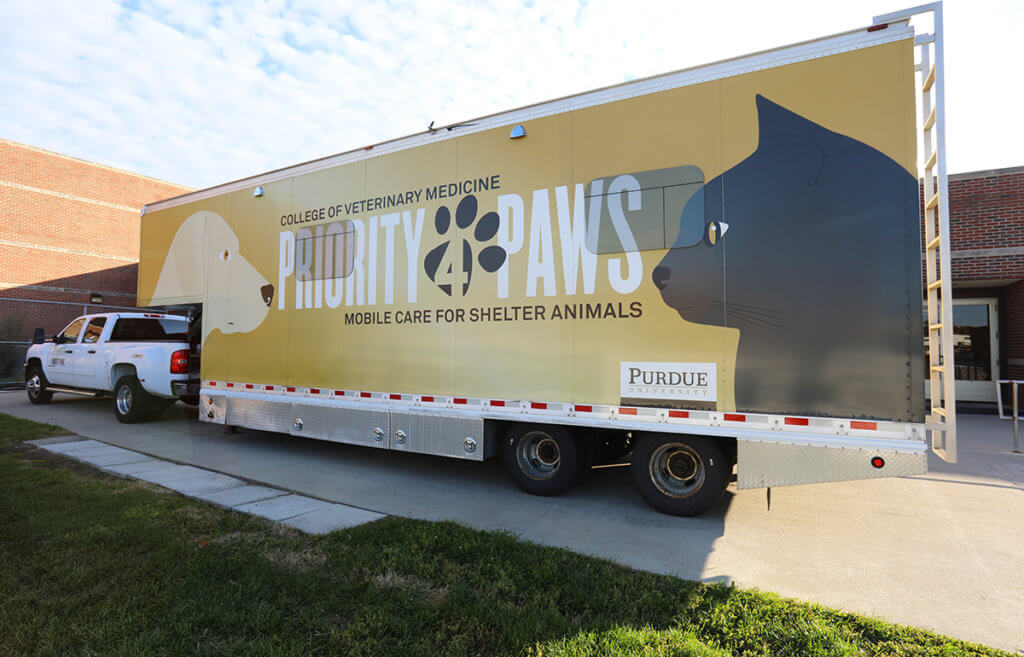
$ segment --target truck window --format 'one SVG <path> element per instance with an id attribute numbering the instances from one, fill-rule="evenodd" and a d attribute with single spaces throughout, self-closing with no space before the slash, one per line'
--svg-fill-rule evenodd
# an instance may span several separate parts
<path id="1" fill-rule="evenodd" d="M 676 246 L 691 246 L 699 242 L 705 229 L 703 214 L 703 196 L 697 193 L 704 184 L 703 171 L 697 166 L 681 166 L 671 168 L 610 176 L 593 180 L 586 186 L 586 247 L 592 252 L 597 254 L 664 249 Z M 688 206 L 688 211 L 684 217 L 683 210 Z"/>
<path id="2" fill-rule="evenodd" d="M 61 333 L 58 337 L 58 342 L 69 343 L 76 343 L 86 318 L 79 318 L 70 323 Z"/>
<path id="3" fill-rule="evenodd" d="M 187 341 L 187 321 L 175 319 L 135 318 L 119 318 L 114 326 L 109 341 L 174 341 L 183 342 Z"/>
<path id="4" fill-rule="evenodd" d="M 106 317 L 96 317 L 91 320 L 85 330 L 82 340 L 83 343 L 94 343 L 98 342 L 106 322 Z"/>

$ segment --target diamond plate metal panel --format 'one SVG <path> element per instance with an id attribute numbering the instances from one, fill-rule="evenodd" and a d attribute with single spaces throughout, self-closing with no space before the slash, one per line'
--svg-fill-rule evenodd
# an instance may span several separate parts
<path id="1" fill-rule="evenodd" d="M 227 401 L 227 407 L 225 417 L 225 424 L 275 432 L 289 433 L 294 419 L 292 412 L 292 403 L 230 397 Z"/>
<path id="2" fill-rule="evenodd" d="M 315 438 L 335 442 L 385 448 L 389 446 L 388 437 L 390 430 L 389 413 L 385 410 L 380 411 L 295 404 L 292 405 L 295 417 L 303 422 L 300 430 L 293 424 L 290 431 L 291 435 Z M 375 429 L 380 429 L 380 440 L 375 437 Z"/>
<path id="3" fill-rule="evenodd" d="M 226 413 L 227 401 L 225 397 L 202 394 L 200 398 L 199 418 L 203 421 L 211 423 L 224 424 Z"/>
<path id="4" fill-rule="evenodd" d="M 776 487 L 801 484 L 916 475 L 927 472 L 927 452 L 910 453 L 812 445 L 799 445 L 757 441 L 737 440 L 737 487 L 741 489 L 764 487 Z M 871 462 L 876 456 L 881 457 L 886 465 L 876 469 Z"/>
<path id="5" fill-rule="evenodd" d="M 484 439 L 484 419 L 455 417 L 425 413 L 412 413 L 392 412 L 391 420 L 390 447 L 394 450 L 445 456 L 480 461 L 490 456 L 494 446 Z M 467 451 L 466 446 L 467 439 L 471 440 L 473 445 L 472 451 Z M 404 432 L 404 438 L 399 435 L 399 431 Z"/>

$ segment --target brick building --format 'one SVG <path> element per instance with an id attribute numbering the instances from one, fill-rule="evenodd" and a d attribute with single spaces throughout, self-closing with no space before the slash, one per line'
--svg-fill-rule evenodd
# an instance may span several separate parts
<path id="1" fill-rule="evenodd" d="M 42 327 L 52 335 L 87 307 L 89 312 L 99 312 L 110 306 L 134 307 L 136 295 L 140 208 L 146 203 L 184 193 L 188 188 L 122 170 L 0 139 L 0 344 L 0 370 L 15 368 L 10 341 L 24 341 L 35 327 Z M 9 376 L 9 372 L 0 371 L 0 381 Z"/>
<path id="2" fill-rule="evenodd" d="M 954 296 L 955 358 L 958 401 L 995 401 L 994 379 L 1024 379 L 1024 167 L 1009 168 L 949 175 L 951 246 L 951 268 Z"/>

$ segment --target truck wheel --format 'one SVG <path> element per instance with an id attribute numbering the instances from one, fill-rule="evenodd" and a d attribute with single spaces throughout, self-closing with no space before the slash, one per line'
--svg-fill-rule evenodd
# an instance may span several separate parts
<path id="1" fill-rule="evenodd" d="M 42 368 L 36 364 L 30 367 L 26 377 L 26 388 L 29 400 L 33 404 L 44 404 L 49 403 L 52 399 L 53 393 L 47 389 L 48 383 Z"/>
<path id="2" fill-rule="evenodd" d="M 113 396 L 113 407 L 116 418 L 123 423 L 134 423 L 146 420 L 150 417 L 152 408 L 150 395 L 143 389 L 135 375 L 128 375 L 119 379 L 114 387 Z"/>
<path id="3" fill-rule="evenodd" d="M 699 515 L 716 504 L 724 492 L 731 475 L 731 465 L 718 441 L 704 437 L 649 434 L 640 437 L 635 446 L 631 467 L 634 480 L 643 498 L 654 508 L 670 515 L 683 516 Z"/>
<path id="4" fill-rule="evenodd" d="M 583 451 L 575 438 L 564 427 L 540 425 L 516 425 L 506 436 L 502 445 L 502 456 L 505 468 L 511 478 L 522 490 L 535 495 L 556 495 L 571 489 L 579 480 L 584 471 L 585 459 Z"/>

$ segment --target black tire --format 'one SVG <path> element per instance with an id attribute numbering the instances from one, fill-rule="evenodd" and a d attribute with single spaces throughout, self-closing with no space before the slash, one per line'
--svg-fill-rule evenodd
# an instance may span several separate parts
<path id="1" fill-rule="evenodd" d="M 732 465 L 726 454 L 721 441 L 704 437 L 656 434 L 639 436 L 634 450 L 631 468 L 634 480 L 643 498 L 654 508 L 664 513 L 677 516 L 696 516 L 708 510 L 720 500 L 731 477 Z"/>
<path id="2" fill-rule="evenodd" d="M 49 383 L 41 367 L 34 363 L 28 370 L 26 374 L 26 389 L 29 400 L 32 404 L 44 404 L 48 403 L 52 400 L 53 392 L 47 389 Z"/>
<path id="3" fill-rule="evenodd" d="M 198 406 L 200 402 L 200 399 L 198 395 L 186 395 L 179 398 L 183 403 L 192 406 Z"/>
<path id="4" fill-rule="evenodd" d="M 530 494 L 545 496 L 557 495 L 570 489 L 578 483 L 586 467 L 585 453 L 575 437 L 565 428 L 553 425 L 515 425 L 507 433 L 502 444 L 502 458 L 506 471 L 517 486 Z"/>
<path id="5" fill-rule="evenodd" d="M 128 424 L 140 422 L 151 418 L 153 398 L 143 389 L 135 375 L 128 375 L 120 378 L 115 385 L 113 393 L 113 408 L 115 416 L 120 422 Z"/>

